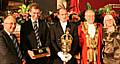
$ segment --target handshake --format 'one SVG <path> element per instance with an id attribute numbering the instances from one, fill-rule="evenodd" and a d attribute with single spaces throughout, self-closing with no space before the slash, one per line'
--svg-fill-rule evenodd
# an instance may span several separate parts
<path id="1" fill-rule="evenodd" d="M 57 53 L 57 54 L 61 59 L 62 61 L 67 62 L 72 58 L 72 55 L 69 53 L 64 54 L 64 53 L 60 51 L 60 52 Z"/>

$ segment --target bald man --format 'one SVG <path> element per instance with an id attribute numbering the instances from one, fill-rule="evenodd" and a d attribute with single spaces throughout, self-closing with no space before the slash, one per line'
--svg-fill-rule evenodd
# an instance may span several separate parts
<path id="1" fill-rule="evenodd" d="M 4 29 L 0 31 L 0 64 L 21 64 L 20 58 L 18 57 L 15 47 L 13 43 L 12 37 L 10 35 L 11 33 L 12 35 L 16 27 L 16 20 L 13 16 L 9 16 L 7 17 L 6 17 L 4 21 L 4 26 L 3 24 L 4 28 Z"/>
<path id="2" fill-rule="evenodd" d="M 79 42 L 81 46 L 82 50 L 81 60 L 81 64 L 101 64 L 100 61 L 100 54 L 102 39 L 102 25 L 98 23 L 96 23 L 94 22 L 95 16 L 95 14 L 93 10 L 86 10 L 85 15 L 86 22 L 85 20 L 85 22 L 81 22 L 81 23 L 78 27 L 78 34 Z"/>

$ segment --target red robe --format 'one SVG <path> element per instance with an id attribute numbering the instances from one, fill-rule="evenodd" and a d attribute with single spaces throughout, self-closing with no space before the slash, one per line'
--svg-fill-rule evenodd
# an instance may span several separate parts
<path id="1" fill-rule="evenodd" d="M 85 34 L 88 30 L 87 29 L 83 30 L 83 26 L 85 25 L 85 22 L 82 22 L 81 25 L 78 26 L 78 30 L 79 42 L 82 48 L 82 52 L 81 61 L 82 64 L 87 64 L 88 59 L 87 58 L 87 53 L 88 47 L 86 45 L 86 36 L 85 38 L 86 34 Z M 100 24 L 95 23 L 94 25 L 96 26 L 96 31 L 98 27 L 99 27 L 98 31 L 99 29 L 98 34 L 98 39 L 97 52 L 98 53 L 97 56 L 97 64 L 101 64 L 100 59 L 100 55 L 101 57 L 100 53 L 102 40 L 102 25 Z"/>

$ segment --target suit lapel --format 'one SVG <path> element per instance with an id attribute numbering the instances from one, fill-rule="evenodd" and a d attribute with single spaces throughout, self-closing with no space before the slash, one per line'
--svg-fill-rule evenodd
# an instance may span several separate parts
<path id="1" fill-rule="evenodd" d="M 57 27 L 57 28 L 60 35 L 64 34 L 64 32 L 60 23 L 59 21 Z"/>
<path id="2" fill-rule="evenodd" d="M 36 37 L 34 32 L 34 29 L 32 25 L 32 21 L 31 20 L 29 21 L 28 26 L 27 28 L 29 28 L 26 30 L 31 31 L 29 32 L 28 37 L 31 44 L 32 45 L 32 48 L 36 48 L 36 46 L 38 45 L 37 41 L 36 41 L 36 38 L 35 38 Z M 40 20 L 38 20 L 38 23 L 39 23 L 39 36 L 41 36 L 40 34 L 41 34 L 41 30 L 40 29 L 42 29 L 41 24 L 40 24 Z M 28 29 L 29 29 L 29 30 Z"/>
<path id="3" fill-rule="evenodd" d="M 59 21 L 57 27 L 59 32 L 61 33 L 59 34 L 64 34 L 63 28 L 62 27 L 60 23 Z M 69 22 L 67 22 L 66 28 L 69 27 Z"/>
<path id="4" fill-rule="evenodd" d="M 5 38 L 6 44 L 9 48 L 11 51 L 16 52 L 16 50 L 12 40 L 8 34 L 3 30 L 2 34 L 3 32 L 4 35 L 3 36 L 4 40 Z M 16 54 L 17 56 L 17 53 Z"/>
<path id="5" fill-rule="evenodd" d="M 41 25 L 41 20 L 40 19 L 38 20 L 39 26 L 39 36 L 41 39 L 41 31 L 42 33 L 41 29 L 44 27 L 42 26 Z"/>
<path id="6" fill-rule="evenodd" d="M 36 44 L 35 36 L 34 29 L 33 28 L 31 19 L 28 19 L 30 20 L 26 22 L 26 27 L 25 25 L 26 30 L 27 34 L 26 32 L 27 36 L 26 34 L 28 41 L 28 43 L 29 41 L 31 45 L 30 48 L 34 48 L 35 48 Z M 31 46 L 32 46 L 33 47 L 31 47 Z"/>
<path id="7" fill-rule="evenodd" d="M 60 23 L 61 22 L 57 22 L 55 25 L 54 32 L 55 30 L 55 36 L 57 40 L 56 39 L 57 43 L 59 49 L 61 47 L 60 44 L 60 40 L 61 36 L 65 33 L 64 32 Z"/>

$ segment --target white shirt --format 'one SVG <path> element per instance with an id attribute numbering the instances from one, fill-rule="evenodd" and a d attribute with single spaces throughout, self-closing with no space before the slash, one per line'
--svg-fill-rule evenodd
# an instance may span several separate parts
<path id="1" fill-rule="evenodd" d="M 34 22 L 36 21 L 37 23 L 37 27 L 39 27 L 38 18 L 37 20 L 33 20 L 31 17 L 31 19 L 33 28 L 34 28 Z"/>
<path id="2" fill-rule="evenodd" d="M 65 34 L 67 23 L 67 22 L 60 21 L 62 28 Z"/>
<path id="3" fill-rule="evenodd" d="M 95 35 L 96 30 L 94 24 L 91 24 L 87 23 L 88 27 L 88 34 L 90 34 L 90 36 L 92 39 Z"/>
<path id="4" fill-rule="evenodd" d="M 7 34 L 8 34 L 11 39 L 12 39 L 12 35 L 11 37 L 10 34 L 6 29 L 4 29 Z"/>

